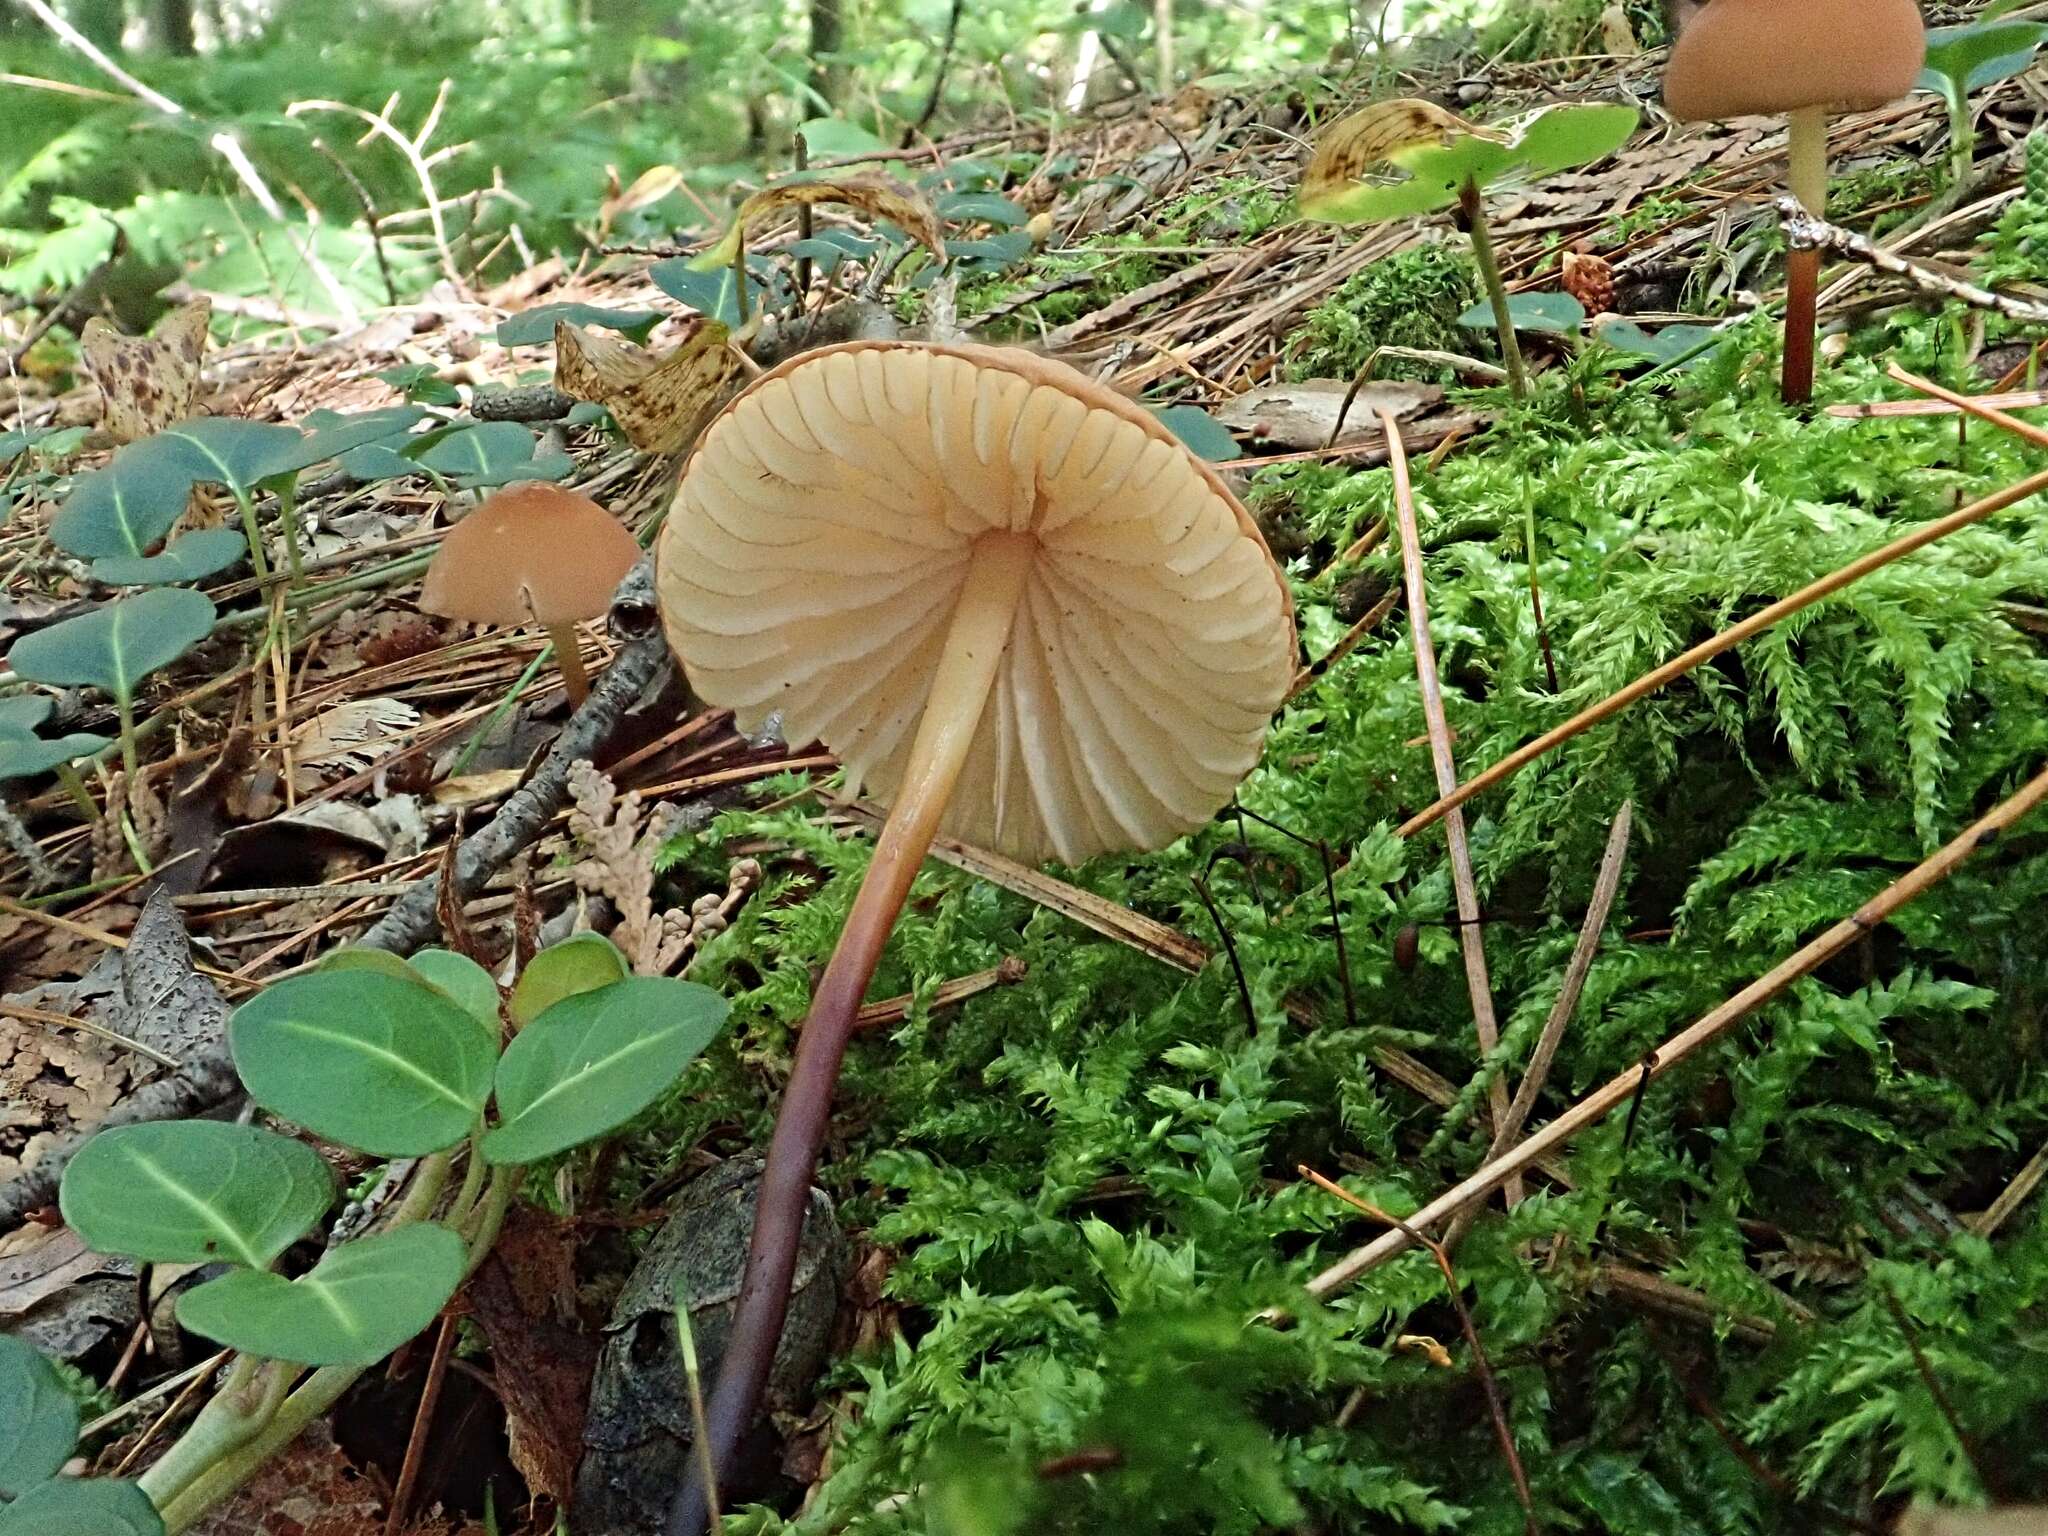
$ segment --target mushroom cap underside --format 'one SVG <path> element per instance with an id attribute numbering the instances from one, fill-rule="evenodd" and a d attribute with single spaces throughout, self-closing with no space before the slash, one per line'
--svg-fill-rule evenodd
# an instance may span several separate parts
<path id="1" fill-rule="evenodd" d="M 1663 80 L 1663 103 L 1679 120 L 1717 120 L 1750 115 L 1779 115 L 1814 106 L 1837 110 L 1869 110 L 1910 93 L 1925 56 L 1925 29 L 1915 0 L 1714 0 L 1689 22 L 1672 49 Z"/>
<path id="2" fill-rule="evenodd" d="M 1254 764 L 1296 664 L 1291 597 L 1248 515 L 1215 475 L 1146 411 L 1060 363 L 1005 348 L 857 342 L 804 354 L 754 382 L 707 429 L 685 471 L 658 550 L 657 581 L 667 633 L 697 693 L 753 730 L 779 712 L 788 741 L 820 740 L 843 760 L 851 787 L 894 798 L 979 537 L 990 532 L 1031 532 L 1037 548 L 988 700 L 941 830 L 1030 862 L 1163 846 L 1210 818 Z"/>
<path id="3" fill-rule="evenodd" d="M 603 615 L 618 584 L 642 553 L 631 533 L 593 499 L 548 483 L 519 483 L 497 491 L 450 528 L 426 573 L 419 604 L 424 610 L 446 617 L 495 625 L 570 623 Z"/>

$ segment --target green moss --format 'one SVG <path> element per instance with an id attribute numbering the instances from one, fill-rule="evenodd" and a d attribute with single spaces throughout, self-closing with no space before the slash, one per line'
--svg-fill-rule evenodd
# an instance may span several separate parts
<path id="1" fill-rule="evenodd" d="M 1492 344 L 1457 326 L 1457 317 L 1481 297 L 1477 271 L 1464 251 L 1442 243 L 1418 246 L 1373 263 L 1346 281 L 1332 296 L 1312 310 L 1288 342 L 1288 372 L 1291 378 L 1353 378 L 1378 347 L 1393 346 L 1471 354 Z M 1388 359 L 1377 370 L 1380 377 L 1449 380 L 1448 370 L 1404 359 Z"/>

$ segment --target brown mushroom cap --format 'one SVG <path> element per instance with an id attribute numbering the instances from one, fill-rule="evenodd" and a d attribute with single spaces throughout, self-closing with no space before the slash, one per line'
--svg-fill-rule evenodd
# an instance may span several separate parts
<path id="1" fill-rule="evenodd" d="M 604 508 L 588 497 L 547 483 L 527 482 L 497 490 L 449 530 L 427 571 L 419 606 L 444 617 L 496 625 L 570 623 L 603 615 L 617 586 L 642 553 L 633 536 Z"/>
<path id="2" fill-rule="evenodd" d="M 1285 695 L 1296 661 L 1290 590 L 1248 515 L 1215 474 L 1147 411 L 1064 365 L 1025 352 L 977 346 L 861 341 L 802 354 L 753 382 L 699 438 L 659 543 L 657 580 L 668 636 L 700 698 L 730 708 L 747 730 L 780 711 L 788 741 L 821 740 L 843 759 L 850 783 L 894 799 L 978 539 L 993 532 L 1029 532 L 1037 543 L 1002 658 L 942 825 L 947 832 L 1029 861 L 1162 846 L 1209 819 L 1259 758 L 1268 721 Z"/>
<path id="3" fill-rule="evenodd" d="M 1688 23 L 1672 50 L 1663 81 L 1663 103 L 1674 116 L 1685 121 L 1718 120 L 1751 115 L 1779 115 L 1814 106 L 1835 110 L 1870 110 L 1910 93 L 1925 56 L 1925 28 L 1914 0 L 1713 0 Z"/>

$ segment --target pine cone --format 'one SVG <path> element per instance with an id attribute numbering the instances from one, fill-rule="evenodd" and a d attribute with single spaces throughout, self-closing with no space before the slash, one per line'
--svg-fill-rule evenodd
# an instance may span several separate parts
<path id="1" fill-rule="evenodd" d="M 1616 285 L 1613 267 L 1607 260 L 1598 256 L 1566 251 L 1562 259 L 1562 288 L 1583 306 L 1589 317 L 1611 311 L 1614 302 Z"/>

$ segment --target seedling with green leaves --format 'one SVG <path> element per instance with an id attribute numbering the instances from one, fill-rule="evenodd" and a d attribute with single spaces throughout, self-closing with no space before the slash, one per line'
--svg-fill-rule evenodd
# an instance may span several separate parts
<path id="1" fill-rule="evenodd" d="M 72 733 L 52 739 L 35 734 L 52 712 L 53 702 L 45 696 L 25 695 L 0 699 L 0 780 L 31 778 L 53 771 L 89 820 L 97 819 L 98 809 L 76 769 L 71 766 L 77 759 L 96 754 L 111 744 L 105 737 L 87 733 Z"/>
<path id="2" fill-rule="evenodd" d="M 1940 96 L 1948 112 L 1951 152 L 1951 198 L 1959 194 L 1971 176 L 1975 140 L 1970 103 L 1971 94 L 2027 71 L 2048 38 L 2048 23 L 2014 20 L 1993 20 L 1928 29 L 1924 62 L 1914 88 Z"/>
<path id="3" fill-rule="evenodd" d="M 1553 106 L 1494 127 L 1481 127 L 1425 100 L 1404 99 L 1374 104 L 1340 120 L 1321 136 L 1300 184 L 1298 202 L 1304 218 L 1346 225 L 1372 223 L 1459 206 L 1469 229 L 1475 261 L 1492 306 L 1512 395 L 1525 399 L 1529 386 L 1509 301 L 1494 251 L 1481 194 L 1488 185 L 1510 174 L 1541 175 L 1597 161 L 1623 145 L 1639 121 L 1635 109 L 1618 105 Z M 1396 180 L 1376 175 L 1385 166 L 1402 174 Z"/>
<path id="4" fill-rule="evenodd" d="M 427 950 L 408 961 L 381 951 L 338 951 L 315 970 L 277 983 L 237 1009 L 228 1028 L 237 1073 L 255 1104 L 327 1141 L 379 1157 L 420 1159 L 408 1194 L 376 1231 L 327 1248 L 310 1267 L 282 1263 L 314 1232 L 335 1201 L 335 1178 L 312 1146 L 264 1127 L 199 1120 L 118 1126 L 90 1139 L 65 1169 L 59 1199 L 66 1222 L 93 1249 L 146 1262 L 227 1264 L 228 1271 L 185 1292 L 176 1307 L 179 1324 L 236 1352 L 217 1394 L 138 1485 L 67 1482 L 62 1497 L 135 1505 L 134 1532 L 182 1532 L 241 1484 L 376 1362 L 431 1324 L 490 1248 L 528 1165 L 607 1135 L 661 1097 L 722 1028 L 727 1006 L 710 988 L 670 978 L 633 976 L 608 940 L 585 934 L 535 956 L 503 1008 L 497 984 L 479 964 L 453 951 Z M 12 1402 L 53 1403 L 47 1365 L 8 1351 L 0 1338 L 0 1496 L 47 1480 L 69 1453 L 77 1425 L 56 1406 L 9 1439 Z M 0 1511 L 4 1536 L 47 1527 L 11 1524 L 23 1503 Z M 501 1051 L 507 1020 L 519 1028 Z"/>
<path id="5" fill-rule="evenodd" d="M 78 1405 L 48 1360 L 12 1336 L 0 1335 L 0 1536 L 50 1536 L 54 1533 L 90 1533 L 94 1536 L 161 1536 L 164 1526 L 150 1500 L 135 1482 L 110 1479 L 86 1480 L 58 1475 L 76 1448 L 80 1426 Z"/>
<path id="6" fill-rule="evenodd" d="M 122 762 L 131 782 L 140 768 L 135 746 L 134 702 L 137 688 L 147 676 L 177 660 L 211 632 L 217 615 L 214 604 L 204 594 L 185 588 L 156 588 L 110 603 L 15 641 L 8 658 L 15 674 L 28 681 L 60 686 L 92 686 L 112 698 L 120 721 Z"/>

